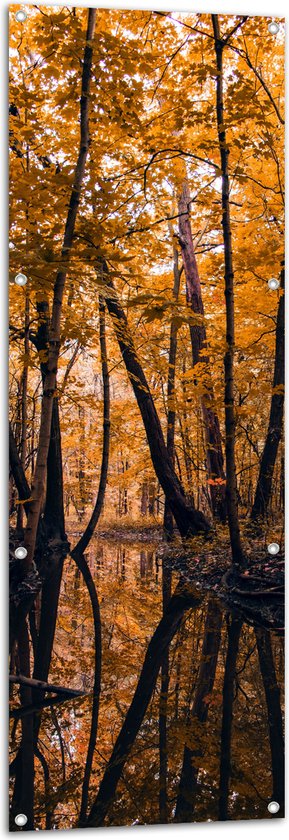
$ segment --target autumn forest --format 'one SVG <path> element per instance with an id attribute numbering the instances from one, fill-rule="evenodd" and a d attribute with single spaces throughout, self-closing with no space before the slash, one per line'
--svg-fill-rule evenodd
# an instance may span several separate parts
<path id="1" fill-rule="evenodd" d="M 284 21 L 252 16 L 27 5 L 10 7 L 9 145 L 10 149 L 9 387 L 10 639 L 10 831 L 280 818 L 284 816 L 283 682 L 284 678 L 284 462 L 283 439 L 284 367 Z"/>

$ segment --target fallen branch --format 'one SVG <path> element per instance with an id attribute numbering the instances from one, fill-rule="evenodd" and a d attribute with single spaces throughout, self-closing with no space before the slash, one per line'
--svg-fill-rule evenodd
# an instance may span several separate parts
<path id="1" fill-rule="evenodd" d="M 16 675 L 9 675 L 9 681 L 10 683 L 28 686 L 32 688 L 37 688 L 47 692 L 52 692 L 55 694 L 59 694 L 64 695 L 67 697 L 75 697 L 83 695 L 84 691 L 64 687 L 64 686 L 55 685 L 44 681 L 26 677 L 23 675 L 20 674 Z"/>

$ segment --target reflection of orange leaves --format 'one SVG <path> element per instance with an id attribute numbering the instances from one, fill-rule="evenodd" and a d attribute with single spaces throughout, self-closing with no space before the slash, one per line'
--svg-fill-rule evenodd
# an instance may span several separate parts
<path id="1" fill-rule="evenodd" d="M 226 480 L 221 478 L 211 479 L 212 478 L 208 479 L 208 484 L 211 485 L 215 486 L 218 485 L 224 485 L 226 484 Z"/>

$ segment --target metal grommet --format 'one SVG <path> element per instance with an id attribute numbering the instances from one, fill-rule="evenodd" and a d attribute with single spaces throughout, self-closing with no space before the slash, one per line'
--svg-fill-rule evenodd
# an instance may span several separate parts
<path id="1" fill-rule="evenodd" d="M 274 801 L 270 801 L 267 807 L 269 812 L 272 814 L 276 814 L 280 810 L 280 806 L 278 802 Z"/>
<path id="2" fill-rule="evenodd" d="M 15 816 L 15 822 L 17 826 L 22 827 L 27 824 L 28 819 L 26 815 L 21 813 Z"/>
<path id="3" fill-rule="evenodd" d="M 15 284 L 19 286 L 24 286 L 27 282 L 27 277 L 24 273 L 20 272 L 15 276 L 14 280 Z"/>
<path id="4" fill-rule="evenodd" d="M 20 546 L 15 550 L 14 554 L 17 559 L 25 559 L 27 555 L 27 551 L 25 547 L 24 546 Z"/>
<path id="5" fill-rule="evenodd" d="M 274 290 L 274 291 L 278 289 L 280 285 L 280 281 L 279 280 L 275 278 L 271 278 L 268 282 L 268 286 L 270 290 Z"/>
<path id="6" fill-rule="evenodd" d="M 268 553 L 272 555 L 276 555 L 279 553 L 280 549 L 280 547 L 278 543 L 270 543 L 267 547 L 267 549 Z"/>
<path id="7" fill-rule="evenodd" d="M 271 33 L 269 34 L 276 35 L 278 32 L 280 27 L 276 21 L 272 20 L 268 25 L 268 31 Z"/>
<path id="8" fill-rule="evenodd" d="M 24 23 L 27 18 L 27 13 L 23 8 L 15 13 L 15 17 L 18 23 Z"/>

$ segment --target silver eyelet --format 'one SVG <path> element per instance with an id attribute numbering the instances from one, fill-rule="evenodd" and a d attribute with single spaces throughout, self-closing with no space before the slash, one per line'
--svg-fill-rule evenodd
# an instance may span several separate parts
<path id="1" fill-rule="evenodd" d="M 17 559 L 21 560 L 26 558 L 27 556 L 27 551 L 25 547 L 24 546 L 20 546 L 15 550 L 14 554 Z"/>
<path id="2" fill-rule="evenodd" d="M 15 19 L 20 23 L 24 23 L 27 18 L 27 12 L 23 9 L 19 9 L 15 14 Z"/>
<path id="3" fill-rule="evenodd" d="M 27 277 L 24 273 L 20 272 L 15 276 L 14 280 L 15 284 L 19 286 L 23 286 L 26 285 L 28 277 L 27 279 Z"/>
<path id="4" fill-rule="evenodd" d="M 267 550 L 269 554 L 273 556 L 278 554 L 280 550 L 280 547 L 278 543 L 271 543 L 267 546 Z"/>
<path id="5" fill-rule="evenodd" d="M 273 20 L 268 24 L 268 30 L 270 34 L 275 35 L 277 34 L 280 28 L 277 22 Z"/>
<path id="6" fill-rule="evenodd" d="M 274 801 L 270 801 L 267 807 L 269 812 L 272 814 L 276 814 L 280 810 L 280 806 L 278 802 Z"/>
<path id="7" fill-rule="evenodd" d="M 15 816 L 15 822 L 17 826 L 22 827 L 27 824 L 28 819 L 26 815 L 21 813 Z"/>
<path id="8" fill-rule="evenodd" d="M 279 280 L 275 278 L 271 278 L 270 280 L 269 278 L 268 285 L 269 289 L 274 291 L 278 289 L 280 285 L 280 281 Z"/>

